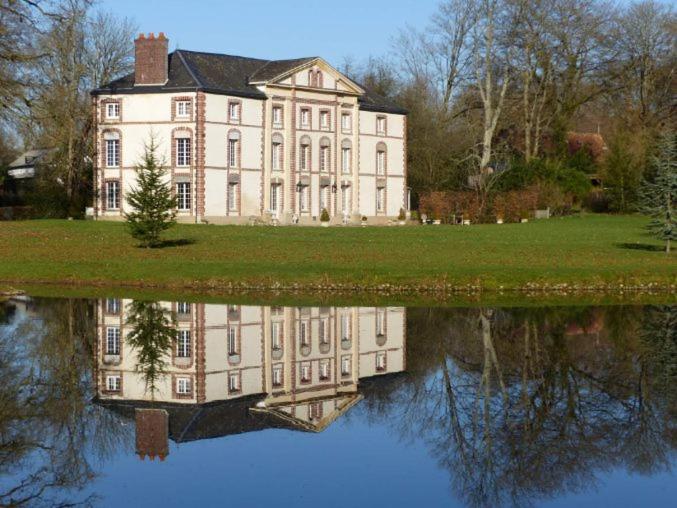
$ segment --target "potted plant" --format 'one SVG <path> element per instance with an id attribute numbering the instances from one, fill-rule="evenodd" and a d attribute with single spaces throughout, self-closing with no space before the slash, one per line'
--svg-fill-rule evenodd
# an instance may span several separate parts
<path id="1" fill-rule="evenodd" d="M 406 214 L 404 209 L 402 208 L 400 208 L 398 217 L 398 221 L 399 225 L 405 225 L 406 218 Z"/>
<path id="2" fill-rule="evenodd" d="M 497 214 L 496 217 L 496 223 L 499 224 L 503 224 L 504 222 L 503 215 L 501 214 Z"/>
<path id="3" fill-rule="evenodd" d="M 362 215 L 361 222 L 362 227 L 366 227 L 367 225 L 367 217 Z"/>
<path id="4" fill-rule="evenodd" d="M 329 226 L 330 218 L 329 214 L 326 208 L 323 208 L 321 212 L 320 219 L 322 228 L 323 227 L 327 227 Z"/>

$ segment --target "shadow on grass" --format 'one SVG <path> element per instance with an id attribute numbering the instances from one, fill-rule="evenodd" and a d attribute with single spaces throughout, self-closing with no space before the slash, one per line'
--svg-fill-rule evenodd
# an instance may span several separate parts
<path id="1" fill-rule="evenodd" d="M 193 239 L 187 239 L 183 238 L 185 239 L 180 239 L 164 240 L 153 248 L 159 249 L 185 246 L 194 244 L 197 242 Z"/>
<path id="2" fill-rule="evenodd" d="M 662 246 L 649 244 L 639 243 L 617 243 L 616 246 L 624 249 L 639 250 L 655 252 L 664 252 L 666 247 Z"/>

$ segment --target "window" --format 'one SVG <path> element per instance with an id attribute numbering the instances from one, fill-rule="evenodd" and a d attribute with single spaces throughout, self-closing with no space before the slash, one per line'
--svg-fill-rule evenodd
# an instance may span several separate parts
<path id="1" fill-rule="evenodd" d="M 340 325 L 341 340 L 350 340 L 350 316 L 348 315 L 343 315 L 341 318 L 341 327 Z"/>
<path id="2" fill-rule="evenodd" d="M 376 173 L 379 175 L 384 175 L 385 173 L 386 164 L 385 162 L 386 156 L 386 152 L 383 150 L 378 150 L 376 154 Z"/>
<path id="3" fill-rule="evenodd" d="M 119 119 L 120 115 L 120 106 L 119 102 L 111 102 L 106 104 L 106 118 L 109 119 Z"/>
<path id="4" fill-rule="evenodd" d="M 344 214 L 349 214 L 351 207 L 351 195 L 349 186 L 342 186 L 341 191 L 341 209 Z"/>
<path id="5" fill-rule="evenodd" d="M 277 322 L 271 322 L 271 334 L 272 350 L 278 350 L 282 349 L 282 328 L 281 323 Z"/>
<path id="6" fill-rule="evenodd" d="M 191 101 L 177 101 L 176 106 L 176 118 L 189 118 L 191 111 Z"/>
<path id="7" fill-rule="evenodd" d="M 282 142 L 277 140 L 273 140 L 272 147 L 272 170 L 276 171 L 282 169 Z"/>
<path id="8" fill-rule="evenodd" d="M 310 127 L 310 110 L 306 108 L 302 108 L 300 114 L 300 116 L 301 126 L 306 128 Z"/>
<path id="9" fill-rule="evenodd" d="M 319 338 L 319 343 L 322 344 L 328 344 L 329 342 L 328 327 L 328 323 L 326 319 L 321 319 L 319 322 L 319 332 L 318 330 Z"/>
<path id="10" fill-rule="evenodd" d="M 181 315 L 190 315 L 190 303 L 186 302 L 178 302 L 177 305 L 177 313 Z"/>
<path id="11" fill-rule="evenodd" d="M 229 105 L 229 120 L 232 121 L 239 121 L 240 117 L 240 103 L 236 102 L 230 102 Z"/>
<path id="12" fill-rule="evenodd" d="M 228 165 L 232 168 L 237 167 L 237 163 L 238 145 L 239 140 L 235 139 L 228 139 Z"/>
<path id="13" fill-rule="evenodd" d="M 189 358 L 191 355 L 191 334 L 190 330 L 178 330 L 177 351 L 177 357 L 182 358 Z"/>
<path id="14" fill-rule="evenodd" d="M 379 116 L 376 120 L 376 129 L 378 134 L 385 134 L 386 132 L 386 118 L 384 117 Z"/>
<path id="15" fill-rule="evenodd" d="M 330 378 L 330 364 L 329 360 L 321 360 L 320 363 L 319 372 L 319 376 L 320 380 L 329 380 Z"/>
<path id="16" fill-rule="evenodd" d="M 238 183 L 228 183 L 228 193 L 227 197 L 228 203 L 228 207 L 229 211 L 238 211 Z"/>
<path id="17" fill-rule="evenodd" d="M 182 395 L 189 395 L 191 392 L 191 379 L 189 378 L 181 377 L 176 379 L 176 390 L 177 394 Z"/>
<path id="18" fill-rule="evenodd" d="M 322 418 L 323 411 L 322 410 L 322 404 L 319 402 L 314 402 L 309 405 L 309 416 L 310 420 L 318 420 Z"/>
<path id="19" fill-rule="evenodd" d="M 228 379 L 228 389 L 230 393 L 236 393 L 240 391 L 241 387 L 241 381 L 239 372 L 230 372 Z"/>
<path id="20" fill-rule="evenodd" d="M 176 162 L 177 166 L 184 167 L 190 166 L 191 152 L 191 147 L 190 138 L 176 138 L 176 151 L 177 157 Z"/>
<path id="21" fill-rule="evenodd" d="M 107 391 L 114 392 L 120 392 L 121 379 L 119 375 L 108 375 L 106 378 L 106 387 Z"/>
<path id="22" fill-rule="evenodd" d="M 376 335 L 381 336 L 385 335 L 386 315 L 385 310 L 381 309 L 376 309 Z"/>
<path id="23" fill-rule="evenodd" d="M 299 343 L 303 346 L 310 346 L 310 338 L 309 323 L 305 321 L 301 321 L 299 325 Z"/>
<path id="24" fill-rule="evenodd" d="M 341 375 L 344 376 L 349 376 L 351 373 L 351 357 L 349 356 L 342 356 L 341 361 Z"/>
<path id="25" fill-rule="evenodd" d="M 316 79 L 314 71 L 312 69 L 308 71 L 308 86 L 316 86 Z"/>
<path id="26" fill-rule="evenodd" d="M 106 208 L 112 210 L 116 210 L 120 208 L 120 184 L 118 180 L 106 182 Z"/>
<path id="27" fill-rule="evenodd" d="M 316 71 L 316 86 L 322 88 L 323 86 L 323 74 L 320 70 Z"/>
<path id="28" fill-rule="evenodd" d="M 281 184 L 271 184 L 270 205 L 270 211 L 276 214 L 279 210 L 280 201 L 280 190 Z"/>
<path id="29" fill-rule="evenodd" d="M 350 173 L 351 169 L 351 148 L 343 146 L 342 151 L 342 172 L 345 174 Z"/>
<path id="30" fill-rule="evenodd" d="M 351 114 L 349 113 L 343 113 L 341 117 L 341 123 L 342 131 L 345 132 L 350 132 L 351 130 Z"/>
<path id="31" fill-rule="evenodd" d="M 107 327 L 107 331 L 106 352 L 107 355 L 120 355 L 120 327 Z"/>
<path id="32" fill-rule="evenodd" d="M 327 209 L 328 212 L 329 204 L 329 186 L 325 185 L 320 188 L 320 197 L 319 201 L 320 211 Z"/>
<path id="33" fill-rule="evenodd" d="M 120 167 L 120 139 L 106 139 L 106 167 Z"/>
<path id="34" fill-rule="evenodd" d="M 320 172 L 327 172 L 329 164 L 329 146 L 321 146 L 319 156 L 320 154 L 319 167 Z"/>
<path id="35" fill-rule="evenodd" d="M 378 212 L 382 212 L 384 211 L 385 201 L 385 188 L 379 187 L 376 192 L 376 211 Z"/>
<path id="36" fill-rule="evenodd" d="M 274 106 L 272 110 L 273 120 L 273 125 L 277 126 L 281 126 L 282 124 L 282 113 L 283 111 L 281 106 Z"/>
<path id="37" fill-rule="evenodd" d="M 302 363 L 300 371 L 301 375 L 301 383 L 309 383 L 311 380 L 311 367 L 310 363 Z"/>
<path id="38" fill-rule="evenodd" d="M 273 366 L 272 375 L 272 382 L 273 386 L 278 387 L 282 385 L 283 383 L 283 365 L 279 364 Z"/>
<path id="39" fill-rule="evenodd" d="M 320 112 L 320 128 L 324 129 L 328 129 L 329 127 L 329 112 L 324 110 Z"/>
<path id="40" fill-rule="evenodd" d="M 183 211 L 189 211 L 191 207 L 191 186 L 189 182 L 177 182 L 177 188 L 178 210 Z"/>
<path id="41" fill-rule="evenodd" d="M 383 352 L 378 352 L 376 355 L 376 370 L 378 371 L 382 371 L 386 370 L 386 352 L 381 351 Z"/>
<path id="42" fill-rule="evenodd" d="M 300 211 L 305 212 L 309 211 L 309 186 L 301 186 L 299 193 L 299 207 Z"/>
<path id="43" fill-rule="evenodd" d="M 120 300 L 118 299 L 109 298 L 106 302 L 106 313 L 114 315 L 119 314 L 120 310 Z"/>
<path id="44" fill-rule="evenodd" d="M 237 340 L 237 329 L 233 326 L 229 326 L 227 331 L 228 341 L 228 355 L 230 356 L 238 354 L 239 350 Z"/>
<path id="45" fill-rule="evenodd" d="M 310 144 L 309 140 L 302 140 L 300 150 L 300 169 L 306 171 L 310 171 Z"/>

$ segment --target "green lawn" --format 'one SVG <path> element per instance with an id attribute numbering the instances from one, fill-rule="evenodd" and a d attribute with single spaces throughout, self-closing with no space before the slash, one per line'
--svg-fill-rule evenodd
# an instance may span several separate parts
<path id="1" fill-rule="evenodd" d="M 643 231 L 644 218 L 588 215 L 520 224 L 459 226 L 332 228 L 178 225 L 166 238 L 174 240 L 186 240 L 185 244 L 153 250 L 137 248 L 122 223 L 48 220 L 0 223 L 0 281 L 6 284 L 55 283 L 203 289 L 230 287 L 272 289 L 278 287 L 364 289 L 377 289 L 389 284 L 400 289 L 430 288 L 445 289 L 459 288 L 506 289 L 533 287 L 553 289 L 564 284 L 581 288 L 610 288 L 655 285 L 668 290 L 677 284 L 677 257 L 660 252 L 661 244 Z"/>

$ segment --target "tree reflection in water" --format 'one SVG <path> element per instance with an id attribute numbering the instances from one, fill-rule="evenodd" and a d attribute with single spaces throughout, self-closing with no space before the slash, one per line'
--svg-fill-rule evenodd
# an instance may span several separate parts
<path id="1" fill-rule="evenodd" d="M 676 442 L 677 320 L 675 307 L 637 307 L 407 309 L 407 374 L 385 383 L 363 383 L 359 388 L 366 399 L 351 411 L 382 425 L 391 425 L 406 438 L 423 441 L 439 464 L 449 472 L 452 492 L 469 506 L 524 505 L 593 487 L 598 474 L 617 467 L 644 474 L 667 470 L 673 461 Z M 1 303 L 4 325 L 0 324 L 0 505 L 62 505 L 94 501 L 80 491 L 97 476 L 93 461 L 109 461 L 115 452 L 134 453 L 134 429 L 116 413 L 91 403 L 97 384 L 96 322 L 93 301 L 34 299 L 17 326 L 9 306 Z M 160 303 L 134 302 L 129 309 L 131 333 L 126 337 L 139 358 L 136 366 L 150 391 L 164 374 L 165 359 L 175 338 L 176 320 Z"/>
<path id="2" fill-rule="evenodd" d="M 470 506 L 522 505 L 595 486 L 595 473 L 618 467 L 645 474 L 669 469 L 675 446 L 676 321 L 675 308 L 610 307 L 606 308 L 514 309 L 409 309 L 408 314 L 408 380 L 391 393 L 371 393 L 364 406 L 372 419 L 392 422 L 405 437 L 424 440 L 442 467 L 449 471 L 453 492 Z"/>

